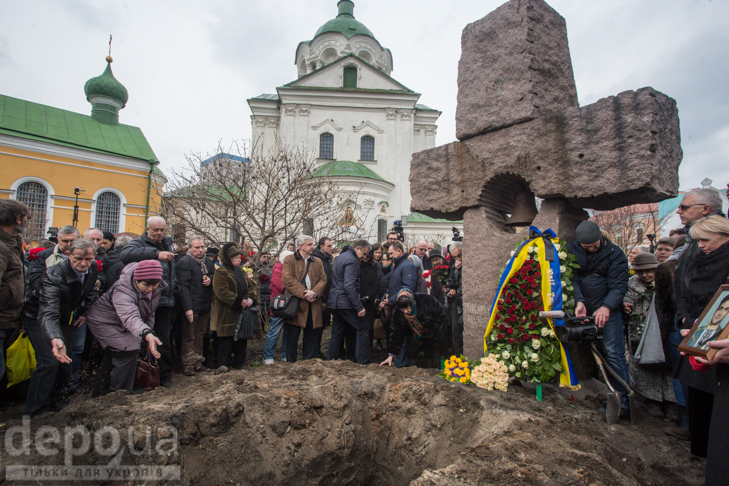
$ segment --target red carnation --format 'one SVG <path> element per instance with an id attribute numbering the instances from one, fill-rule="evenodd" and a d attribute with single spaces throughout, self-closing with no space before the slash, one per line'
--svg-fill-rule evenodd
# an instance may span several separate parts
<path id="1" fill-rule="evenodd" d="M 534 330 L 536 326 L 534 325 L 536 324 L 533 323 L 529 324 L 529 328 L 530 330 Z"/>
<path id="2" fill-rule="evenodd" d="M 38 247 L 30 250 L 29 249 L 28 260 L 30 261 L 34 261 L 38 259 L 38 254 L 47 249 L 42 247 Z"/>
<path id="3" fill-rule="evenodd" d="M 537 340 L 539 339 L 539 335 L 537 334 L 535 334 L 531 336 L 533 338 L 531 339 Z"/>
<path id="4" fill-rule="evenodd" d="M 518 328 L 520 332 L 524 332 L 525 330 L 524 326 L 521 326 Z"/>
<path id="5" fill-rule="evenodd" d="M 516 312 L 517 307 L 516 305 L 512 305 L 511 309 L 512 313 L 515 312 Z"/>
<path id="6" fill-rule="evenodd" d="M 510 315 L 510 321 L 513 323 L 517 322 L 517 317 L 516 315 L 512 315 L 511 317 Z"/>
<path id="7" fill-rule="evenodd" d="M 509 338 L 508 341 L 509 344 L 514 344 L 515 342 L 516 341 L 512 338 Z"/>
<path id="8" fill-rule="evenodd" d="M 513 328 L 509 328 L 508 327 L 507 332 L 509 335 L 513 334 Z"/>
<path id="9" fill-rule="evenodd" d="M 497 336 L 497 337 L 498 340 L 502 340 L 506 337 L 502 334 L 500 332 Z"/>
<path id="10" fill-rule="evenodd" d="M 538 311 L 543 312 L 541 311 L 545 311 L 544 310 L 543 306 L 539 306 L 538 309 Z"/>
<path id="11" fill-rule="evenodd" d="M 527 321 L 526 317 L 522 317 L 522 323 L 526 323 Z"/>
<path id="12" fill-rule="evenodd" d="M 512 302 L 510 298 L 506 298 L 508 299 L 505 299 L 505 303 L 507 304 L 511 304 Z"/>
<path id="13" fill-rule="evenodd" d="M 534 276 L 535 278 L 539 278 L 541 277 L 541 273 L 537 271 L 538 272 L 535 272 Z"/>
<path id="14" fill-rule="evenodd" d="M 534 322 L 537 320 L 537 315 L 535 314 L 531 314 L 530 317 L 531 321 Z"/>
<path id="15" fill-rule="evenodd" d="M 503 307 L 502 305 L 498 305 L 497 308 L 499 312 L 503 311 Z"/>
<path id="16" fill-rule="evenodd" d="M 427 284 L 427 288 L 430 289 L 432 284 L 432 282 L 431 281 L 427 281 L 426 284 Z"/>
<path id="17" fill-rule="evenodd" d="M 103 267 L 103 265 L 101 261 L 99 260 L 95 260 L 97 264 L 98 270 L 100 272 L 102 271 Z"/>
<path id="18" fill-rule="evenodd" d="M 510 280 L 510 283 L 515 284 L 517 284 L 518 283 L 518 279 L 515 277 Z"/>
<path id="19" fill-rule="evenodd" d="M 523 306 L 524 310 L 526 311 L 530 310 L 531 306 L 529 302 L 526 302 Z"/>
<path id="20" fill-rule="evenodd" d="M 521 290 L 526 290 L 527 288 L 527 284 L 525 283 L 523 284 L 521 284 Z"/>
<path id="21" fill-rule="evenodd" d="M 504 299 L 499 299 L 498 303 L 500 304 L 504 304 Z"/>

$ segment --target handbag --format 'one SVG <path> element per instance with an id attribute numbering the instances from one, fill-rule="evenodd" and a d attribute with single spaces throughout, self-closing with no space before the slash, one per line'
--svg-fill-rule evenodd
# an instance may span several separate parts
<path id="1" fill-rule="evenodd" d="M 287 293 L 283 294 L 280 294 L 270 300 L 270 310 L 273 316 L 285 319 L 292 319 L 297 316 L 300 304 L 300 299 L 291 293 Z M 307 260 L 306 267 L 302 284 L 304 284 L 310 265 L 310 260 Z"/>
<path id="2" fill-rule="evenodd" d="M 270 300 L 270 309 L 273 316 L 285 319 L 291 319 L 295 318 L 298 312 L 300 303 L 300 299 L 292 294 L 280 294 Z"/>
<path id="3" fill-rule="evenodd" d="M 152 358 L 151 353 L 147 350 L 147 355 L 138 358 L 135 379 L 135 385 L 140 388 L 150 391 L 160 386 L 159 364 Z"/>
<path id="4" fill-rule="evenodd" d="M 644 321 L 643 330 L 640 341 L 636 349 L 634 356 L 636 361 L 640 366 L 653 371 L 662 371 L 671 369 L 670 364 L 666 362 L 666 358 L 661 337 L 660 326 L 655 308 L 655 296 L 654 296 Z"/>
<path id="5" fill-rule="evenodd" d="M 373 339 L 377 339 L 382 340 L 386 339 L 386 333 L 382 319 L 378 318 L 374 320 Z"/>
<path id="6" fill-rule="evenodd" d="M 234 337 L 234 341 L 245 340 L 250 340 L 254 338 L 255 330 L 255 324 L 256 320 L 251 308 L 246 308 L 241 311 L 238 317 Z"/>

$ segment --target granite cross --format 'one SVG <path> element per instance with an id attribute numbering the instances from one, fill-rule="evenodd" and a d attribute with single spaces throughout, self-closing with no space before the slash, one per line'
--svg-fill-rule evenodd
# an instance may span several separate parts
<path id="1" fill-rule="evenodd" d="M 587 106 L 579 107 L 569 51 L 565 20 L 543 0 L 511 0 L 476 22 L 467 25 L 462 34 L 462 55 L 459 63 L 456 134 L 459 141 L 412 155 L 410 183 L 413 210 L 435 217 L 464 220 L 463 294 L 464 306 L 464 345 L 466 356 L 479 357 L 498 277 L 515 243 L 524 237 L 503 224 L 514 208 L 514 195 L 526 187 L 544 201 L 533 224 L 543 230 L 551 227 L 561 238 L 572 239 L 576 225 L 588 217 L 583 208 L 606 210 L 633 204 L 655 202 L 678 194 L 678 167 L 682 158 L 678 112 L 675 100 L 649 87 L 614 95 Z"/>

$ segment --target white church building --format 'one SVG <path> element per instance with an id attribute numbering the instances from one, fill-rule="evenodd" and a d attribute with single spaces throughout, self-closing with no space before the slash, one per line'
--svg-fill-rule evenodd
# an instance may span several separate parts
<path id="1" fill-rule="evenodd" d="M 409 179 L 411 154 L 435 146 L 436 123 L 442 112 L 417 103 L 421 95 L 392 78 L 393 56 L 389 49 L 382 47 L 370 30 L 354 18 L 352 0 L 339 0 L 338 15 L 318 29 L 312 40 L 301 42 L 296 49 L 295 63 L 298 79 L 276 88 L 276 94 L 263 94 L 247 100 L 251 110 L 252 138 L 255 147 L 265 152 L 274 148 L 278 138 L 284 146 L 296 146 L 317 155 L 318 175 L 336 178 L 340 193 L 333 198 L 333 211 L 341 211 L 340 224 L 349 226 L 353 237 L 362 236 L 383 241 L 395 221 L 407 216 L 406 235 L 450 241 L 452 221 L 433 219 L 418 213 L 411 214 Z"/>

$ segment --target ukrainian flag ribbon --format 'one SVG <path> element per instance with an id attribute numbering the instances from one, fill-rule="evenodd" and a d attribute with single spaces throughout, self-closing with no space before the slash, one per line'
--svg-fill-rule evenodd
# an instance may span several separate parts
<path id="1" fill-rule="evenodd" d="M 562 310 L 562 288 L 559 256 L 554 246 L 559 240 L 554 232 L 550 228 L 543 232 L 533 226 L 529 226 L 529 237 L 517 249 L 506 266 L 499 283 L 498 290 L 493 302 L 491 313 L 484 339 L 484 356 L 488 356 L 488 339 L 499 316 L 497 304 L 508 281 L 520 270 L 524 263 L 529 257 L 528 247 L 536 246 L 541 276 L 541 295 L 543 307 L 546 311 L 555 310 Z M 563 346 L 561 342 L 557 341 L 560 346 L 561 363 L 562 371 L 560 375 L 560 386 L 576 389 L 580 387 L 567 349 Z M 565 326 L 564 320 L 548 318 L 548 322 L 553 331 L 555 326 Z"/>

